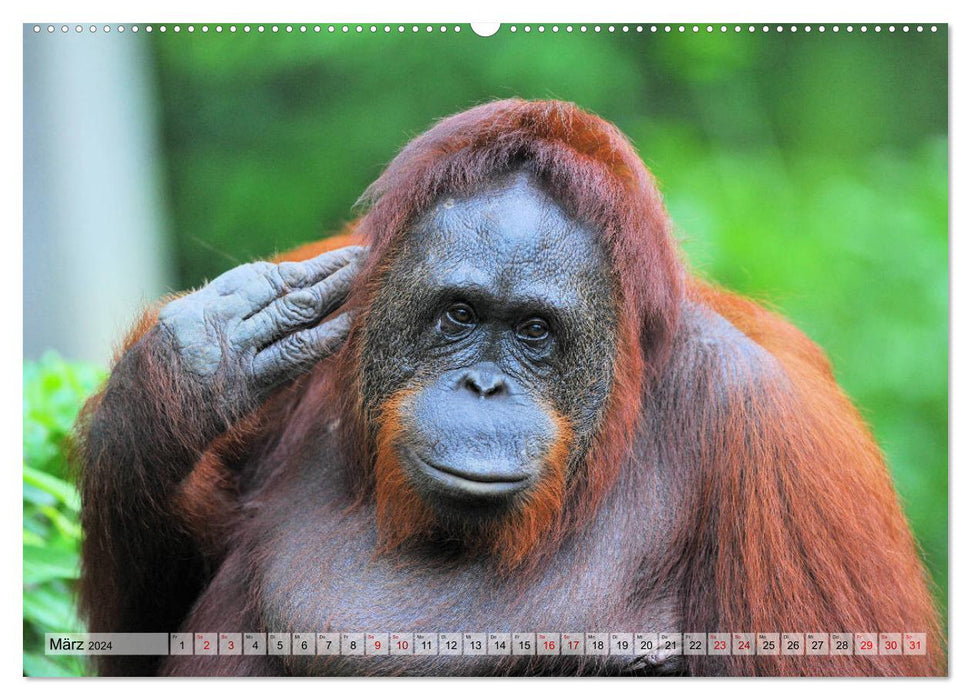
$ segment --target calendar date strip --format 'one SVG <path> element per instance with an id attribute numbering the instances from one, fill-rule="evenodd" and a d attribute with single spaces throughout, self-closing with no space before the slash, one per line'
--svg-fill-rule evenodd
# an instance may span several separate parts
<path id="1" fill-rule="evenodd" d="M 754 655 L 809 656 L 826 655 L 926 655 L 927 633 L 905 632 L 809 633 L 765 632 L 654 633 L 616 632 L 316 632 L 296 633 L 274 632 L 181 632 L 175 633 L 51 633 L 45 635 L 45 653 L 49 655 L 207 655 L 216 656 L 241 655 L 428 656 L 541 656 Z"/>

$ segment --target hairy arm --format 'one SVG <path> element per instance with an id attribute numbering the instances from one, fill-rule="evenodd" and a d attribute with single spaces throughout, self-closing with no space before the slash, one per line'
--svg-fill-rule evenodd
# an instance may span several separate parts
<path id="1" fill-rule="evenodd" d="M 86 535 L 82 552 L 81 604 L 92 631 L 174 631 L 194 600 L 209 573 L 204 557 L 179 520 L 177 492 L 209 444 L 259 407 L 277 389 L 337 350 L 351 325 L 348 313 L 330 317 L 343 301 L 358 270 L 364 249 L 353 247 L 325 253 L 304 262 L 252 263 L 231 270 L 201 289 L 171 301 L 144 318 L 132 343 L 116 361 L 104 390 L 86 406 L 80 425 L 82 523 Z M 151 672 L 151 661 L 107 656 L 102 672 Z"/>

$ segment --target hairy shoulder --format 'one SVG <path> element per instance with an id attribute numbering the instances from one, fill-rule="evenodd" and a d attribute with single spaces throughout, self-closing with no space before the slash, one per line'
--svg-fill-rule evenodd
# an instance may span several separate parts
<path id="1" fill-rule="evenodd" d="M 790 321 L 778 313 L 753 300 L 698 280 L 693 280 L 688 290 L 688 306 L 709 313 L 704 325 L 722 328 L 727 324 L 749 341 L 773 357 L 787 373 L 810 373 L 829 380 L 833 379 L 832 369 L 827 357 L 821 349 Z"/>
<path id="2" fill-rule="evenodd" d="M 723 429 L 725 420 L 761 423 L 769 414 L 789 424 L 805 409 L 817 415 L 826 406 L 844 411 L 842 393 L 836 383 L 829 363 L 823 352 L 787 319 L 755 302 L 741 296 L 696 283 L 683 303 L 680 327 L 668 369 L 655 397 L 665 406 L 682 414 L 687 421 L 702 420 L 708 428 Z"/>

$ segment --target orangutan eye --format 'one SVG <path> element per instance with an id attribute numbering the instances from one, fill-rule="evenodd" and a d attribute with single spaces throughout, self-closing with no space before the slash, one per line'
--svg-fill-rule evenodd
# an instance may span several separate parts
<path id="1" fill-rule="evenodd" d="M 517 336 L 524 341 L 532 343 L 538 343 L 546 340 L 549 336 L 549 327 L 546 321 L 540 318 L 532 318 L 525 321 L 518 326 L 516 330 Z"/>
<path id="2" fill-rule="evenodd" d="M 439 327 L 442 333 L 450 337 L 457 337 L 463 335 L 471 330 L 476 325 L 476 319 L 475 314 L 471 307 L 463 303 L 457 303 L 450 306 L 442 315 L 439 322 Z"/>

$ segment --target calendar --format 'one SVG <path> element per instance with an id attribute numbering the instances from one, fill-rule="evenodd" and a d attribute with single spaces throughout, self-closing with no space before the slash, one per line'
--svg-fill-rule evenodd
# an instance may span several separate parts
<path id="1" fill-rule="evenodd" d="M 210 656 L 252 655 L 365 656 L 648 656 L 653 655 L 732 656 L 772 655 L 793 656 L 845 655 L 926 655 L 926 633 L 909 632 L 811 633 L 779 632 L 684 632 L 386 632 L 308 632 L 205 632 L 101 634 L 93 633 L 47 634 L 44 652 L 50 655 L 187 655 Z"/>

